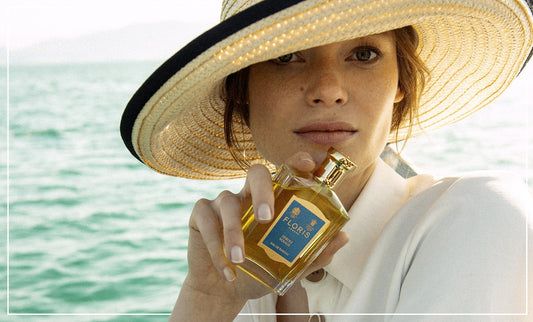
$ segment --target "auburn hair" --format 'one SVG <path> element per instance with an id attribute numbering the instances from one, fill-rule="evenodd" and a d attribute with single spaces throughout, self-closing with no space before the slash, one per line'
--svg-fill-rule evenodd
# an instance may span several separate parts
<path id="1" fill-rule="evenodd" d="M 398 134 L 400 128 L 407 127 L 407 135 L 405 141 L 410 137 L 412 126 L 417 122 L 420 97 L 429 75 L 428 69 L 417 54 L 418 40 L 418 35 L 412 25 L 394 30 L 396 45 L 397 62 L 399 74 L 399 81 L 398 85 L 404 96 L 400 102 L 394 104 L 390 133 L 395 133 L 396 141 L 399 141 Z M 244 156 L 240 153 L 240 147 L 233 128 L 235 117 L 242 123 L 249 126 L 248 94 L 248 84 L 249 66 L 226 77 L 221 96 L 225 104 L 224 117 L 224 130 L 226 143 L 233 157 L 242 168 L 246 169 L 249 165 Z"/>

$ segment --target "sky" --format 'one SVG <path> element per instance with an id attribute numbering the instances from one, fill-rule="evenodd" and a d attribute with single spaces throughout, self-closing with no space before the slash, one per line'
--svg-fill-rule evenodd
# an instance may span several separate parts
<path id="1" fill-rule="evenodd" d="M 0 0 L 0 48 L 6 48 L 10 51 L 20 49 L 51 40 L 72 39 L 102 31 L 113 30 L 132 25 L 170 21 L 178 21 L 194 23 L 195 28 L 199 28 L 198 32 L 193 34 L 200 34 L 218 22 L 222 0 Z M 533 66 L 527 66 L 526 71 L 533 69 Z"/>
<path id="2" fill-rule="evenodd" d="M 0 0 L 0 32 L 4 34 L 0 36 L 0 47 L 8 48 L 12 50 L 26 47 L 49 40 L 74 38 L 101 31 L 112 30 L 135 24 L 161 22 L 175 20 L 186 22 L 197 22 L 210 26 L 218 22 L 221 4 L 221 0 L 86 0 Z"/>

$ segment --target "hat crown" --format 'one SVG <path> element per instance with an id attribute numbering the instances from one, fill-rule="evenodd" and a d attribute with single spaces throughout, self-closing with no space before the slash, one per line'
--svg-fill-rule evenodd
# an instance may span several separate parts
<path id="1" fill-rule="evenodd" d="M 226 142 L 224 113 L 225 103 L 220 94 L 227 76 L 245 67 L 288 53 L 413 25 L 419 39 L 417 53 L 431 73 L 421 94 L 418 115 L 413 122 L 405 122 L 397 133 L 392 133 L 386 141 L 393 142 L 415 135 L 428 132 L 463 119 L 493 101 L 509 85 L 532 52 L 533 42 L 533 16 L 530 10 L 532 0 L 256 0 L 221 0 L 221 15 L 222 23 L 208 30 L 169 59 L 152 74 L 133 96 L 124 112 L 121 124 L 122 138 L 133 155 L 158 172 L 183 177 L 201 179 L 224 179 L 244 177 L 245 173 L 233 155 L 242 155 L 248 164 L 265 163 L 273 172 L 274 166 L 267 161 L 256 147 L 250 129 L 237 117 L 231 122 L 236 141 L 235 150 L 231 151 Z"/>
<path id="2" fill-rule="evenodd" d="M 222 4 L 221 17 L 220 16 L 221 21 L 225 20 L 230 17 L 256 4 L 262 1 L 263 0 L 223 0 Z"/>

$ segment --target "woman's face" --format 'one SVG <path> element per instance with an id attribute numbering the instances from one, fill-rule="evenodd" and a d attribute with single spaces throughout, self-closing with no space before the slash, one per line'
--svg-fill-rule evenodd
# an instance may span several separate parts
<path id="1" fill-rule="evenodd" d="M 277 165 L 282 164 L 289 157 L 299 151 L 309 152 L 318 163 L 325 157 L 325 153 L 331 146 L 349 156 L 358 166 L 359 171 L 372 168 L 376 159 L 383 149 L 390 131 L 393 103 L 401 100 L 403 96 L 398 87 L 398 72 L 395 40 L 393 31 L 380 34 L 331 44 L 301 51 L 251 66 L 249 77 L 249 116 L 250 128 L 257 148 L 267 160 Z"/>

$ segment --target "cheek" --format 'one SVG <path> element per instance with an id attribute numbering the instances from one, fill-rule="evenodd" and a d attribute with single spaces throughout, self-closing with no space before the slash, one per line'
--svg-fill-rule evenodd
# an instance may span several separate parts
<path id="1" fill-rule="evenodd" d="M 366 124 L 366 133 L 365 137 L 369 144 L 380 146 L 385 143 L 390 133 L 395 98 L 398 87 L 393 85 L 397 82 L 393 79 L 386 82 L 380 82 L 369 81 L 365 91 L 359 91 L 359 98 L 360 116 L 366 120 L 361 124 Z"/>
<path id="2" fill-rule="evenodd" d="M 275 89 L 271 88 L 267 83 L 251 78 L 249 85 L 249 119 L 250 127 L 255 139 L 261 138 L 261 134 L 268 130 L 270 124 L 274 124 L 271 119 L 277 117 L 274 108 L 277 103 L 274 98 L 275 95 L 269 95 L 270 93 L 274 93 Z"/>
<path id="3" fill-rule="evenodd" d="M 387 139 L 391 131 L 392 119 L 394 105 L 393 101 L 387 101 L 379 113 L 380 115 L 376 119 L 376 123 L 377 121 L 376 127 L 379 133 L 376 134 L 380 135 L 385 141 Z"/>
<path id="4" fill-rule="evenodd" d="M 250 72 L 248 85 L 249 109 L 249 125 L 257 150 L 268 160 L 273 162 L 274 155 L 270 152 L 277 149 L 276 142 L 280 140 L 275 137 L 280 131 L 280 124 L 279 97 L 283 95 L 278 94 L 282 89 L 275 85 L 278 84 L 271 80 L 266 73 L 251 67 Z"/>
<path id="5" fill-rule="evenodd" d="M 367 112 L 373 115 L 370 117 L 380 124 L 385 123 L 391 123 L 394 106 L 394 104 L 398 96 L 398 76 L 396 72 L 388 72 L 370 79 L 366 83 L 366 90 L 362 91 L 363 99 L 367 104 Z M 396 65 L 390 66 L 390 70 L 396 70 Z"/>
<path id="6" fill-rule="evenodd" d="M 272 118 L 272 113 L 266 109 L 258 108 L 254 108 L 254 104 L 250 103 L 250 110 L 249 119 L 250 129 L 255 143 L 257 147 L 262 153 L 263 141 L 268 138 L 271 134 L 276 132 L 276 129 L 271 125 L 276 123 L 269 120 Z"/>
<path id="7" fill-rule="evenodd" d="M 290 117 L 294 110 L 294 106 L 298 97 L 294 87 L 290 85 L 297 83 L 289 79 L 278 71 L 272 71 L 272 68 L 265 63 L 251 66 L 250 71 L 248 85 L 248 93 L 250 109 L 250 126 L 259 129 L 265 127 L 281 127 L 280 122 Z"/>
<path id="8" fill-rule="evenodd" d="M 269 81 L 269 77 L 265 76 L 260 67 L 252 66 L 250 69 L 248 84 L 248 92 L 250 111 L 250 124 L 258 124 L 257 120 L 261 120 L 265 115 L 268 116 L 271 111 L 269 111 L 273 105 L 272 97 L 271 93 L 274 93 L 277 89 L 272 86 L 273 81 Z"/>
<path id="9" fill-rule="evenodd" d="M 276 118 L 276 113 L 268 108 L 258 108 L 257 104 L 255 107 L 250 102 L 250 113 L 249 126 L 256 149 L 260 152 L 263 157 L 274 164 L 279 164 L 278 155 L 283 149 L 283 145 L 279 143 L 284 141 L 280 139 L 282 130 L 280 123 L 280 120 Z"/>
<path id="10" fill-rule="evenodd" d="M 302 93 L 297 85 L 302 83 L 296 78 L 288 76 L 276 70 L 272 71 L 272 66 L 258 64 L 250 68 L 248 87 L 249 107 L 249 124 L 256 148 L 262 154 L 264 158 L 275 164 L 279 165 L 299 148 L 298 142 L 294 139 L 292 130 L 295 124 L 301 116 Z"/>

